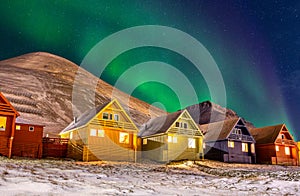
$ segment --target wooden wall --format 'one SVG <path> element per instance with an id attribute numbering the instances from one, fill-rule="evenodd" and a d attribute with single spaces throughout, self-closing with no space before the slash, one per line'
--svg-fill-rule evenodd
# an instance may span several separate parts
<path id="1" fill-rule="evenodd" d="M 9 156 L 9 153 L 10 139 L 12 133 L 13 119 L 14 119 L 13 116 L 6 116 L 7 117 L 6 126 L 6 130 L 4 131 L 0 131 L 0 155 Z M 0 114 L 1 116 L 1 112 Z M 6 115 L 2 115 L 4 116 Z"/>
<path id="2" fill-rule="evenodd" d="M 44 158 L 47 157 L 63 158 L 67 157 L 68 145 L 69 140 L 64 138 L 50 138 L 47 137 L 43 138 L 43 154 L 42 154 Z"/>

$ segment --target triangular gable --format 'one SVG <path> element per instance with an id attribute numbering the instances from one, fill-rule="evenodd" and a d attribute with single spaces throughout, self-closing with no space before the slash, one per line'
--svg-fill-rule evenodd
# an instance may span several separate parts
<path id="1" fill-rule="evenodd" d="M 124 120 L 125 118 L 125 122 L 132 124 L 132 125 L 137 133 L 138 131 L 138 129 L 135 124 L 128 115 L 127 113 L 118 101 L 119 100 L 115 99 L 108 104 L 100 111 L 99 111 L 97 115 L 86 124 L 88 124 L 92 121 L 97 118 L 101 118 L 103 113 L 103 112 L 112 111 L 117 111 L 121 113 L 123 118 Z"/>
<path id="2" fill-rule="evenodd" d="M 189 122 L 189 125 L 192 126 L 193 129 L 196 130 L 194 135 L 197 136 L 203 136 L 203 135 L 198 126 L 193 119 L 187 110 L 186 109 L 181 112 L 181 113 L 168 129 L 166 132 L 166 133 L 170 132 L 171 129 L 175 127 L 176 127 L 176 122 L 178 122 L 182 120 L 183 119 Z"/>
<path id="3" fill-rule="evenodd" d="M 68 125 L 63 131 L 61 131 L 60 135 L 86 126 L 99 117 L 104 111 L 109 110 L 109 107 L 115 107 L 115 109 L 119 109 L 124 116 L 127 121 L 132 124 L 132 127 L 134 127 L 134 131 L 137 131 L 138 133 L 138 129 L 126 112 L 120 104 L 116 99 L 115 99 L 111 101 L 103 104 L 104 105 L 98 106 L 98 107 L 91 110 L 87 111 L 80 116 L 77 120 L 79 120 L 75 123 L 73 122 Z"/>
<path id="4" fill-rule="evenodd" d="M 256 141 L 256 144 L 274 144 L 274 143 L 278 137 L 279 133 L 280 133 L 284 126 L 284 124 L 278 124 L 280 125 L 266 126 L 268 127 L 254 128 L 250 129 L 250 131 L 252 135 Z"/>
<path id="5" fill-rule="evenodd" d="M 5 97 L 0 91 L 0 112 L 8 115 L 13 115 L 15 114 L 16 116 L 20 116 L 20 115 L 17 111 Z"/>
<path id="6" fill-rule="evenodd" d="M 281 128 L 279 133 L 278 134 L 276 139 L 282 139 L 281 135 L 284 134 L 285 138 L 284 139 L 292 140 L 295 141 L 292 135 L 287 128 L 285 124 L 283 124 Z"/>
<path id="7" fill-rule="evenodd" d="M 246 135 L 252 138 L 250 139 L 253 141 L 255 141 L 250 132 L 245 124 L 245 122 L 240 118 L 238 118 L 236 122 L 227 136 L 226 139 L 229 139 L 232 134 L 234 134 L 233 131 L 234 133 L 235 129 L 239 129 L 241 130 L 241 134 L 244 135 Z"/>

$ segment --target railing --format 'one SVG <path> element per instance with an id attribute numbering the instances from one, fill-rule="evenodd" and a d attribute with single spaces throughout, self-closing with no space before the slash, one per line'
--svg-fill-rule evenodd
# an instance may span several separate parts
<path id="1" fill-rule="evenodd" d="M 78 151 L 82 153 L 83 151 L 83 146 L 78 145 L 73 143 L 70 141 L 69 143 L 72 148 L 77 150 Z"/>
<path id="2" fill-rule="evenodd" d="M 92 124 L 98 125 L 102 126 L 107 127 L 119 128 L 129 130 L 135 130 L 135 127 L 130 123 L 118 121 L 106 120 L 105 120 L 96 119 L 92 121 Z"/>
<path id="3" fill-rule="evenodd" d="M 68 144 L 69 139 L 61 138 L 54 138 L 44 137 L 42 141 L 44 143 L 59 144 Z"/>
<path id="4" fill-rule="evenodd" d="M 200 131 L 194 130 L 195 129 L 180 128 L 178 127 L 174 127 L 170 129 L 170 132 L 175 133 L 176 133 L 179 135 L 196 136 L 201 136 L 201 135 Z"/>
<path id="5" fill-rule="evenodd" d="M 278 138 L 278 140 L 277 138 L 275 142 L 280 144 L 295 145 L 297 144 L 292 140 Z"/>
<path id="6" fill-rule="evenodd" d="M 255 140 L 251 137 L 253 136 L 238 134 L 231 134 L 229 137 L 229 139 L 233 139 L 245 141 L 252 141 Z"/>

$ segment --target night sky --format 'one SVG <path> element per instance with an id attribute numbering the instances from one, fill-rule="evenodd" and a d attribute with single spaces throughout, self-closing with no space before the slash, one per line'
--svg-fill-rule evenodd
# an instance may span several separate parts
<path id="1" fill-rule="evenodd" d="M 162 25 L 178 29 L 196 38 L 209 52 L 220 69 L 225 84 L 227 97 L 226 106 L 212 98 L 208 87 L 202 75 L 195 68 L 191 62 L 181 55 L 173 51 L 156 47 L 147 47 L 132 49 L 116 57 L 105 69 L 100 78 L 114 86 L 122 74 L 137 64 L 149 61 L 163 62 L 173 66 L 188 78 L 197 94 L 198 101 L 212 100 L 235 111 L 241 116 L 258 126 L 264 126 L 282 123 L 286 123 L 296 138 L 300 140 L 300 13 L 300 1 L 177 1 L 173 0 L 167 1 L 137 1 L 1 1 L 0 16 L 1 34 L 0 59 L 5 59 L 27 53 L 41 51 L 49 52 L 66 58 L 79 65 L 90 50 L 99 42 L 108 36 L 118 31 L 131 27 L 143 25 Z M 172 112 L 188 105 L 197 104 L 187 95 L 183 97 L 178 97 L 175 92 L 185 87 L 179 79 L 177 90 L 161 82 L 151 81 L 136 85 L 137 77 L 129 77 L 122 81 L 122 90 L 151 104 L 159 101 L 167 111 Z M 153 63 L 153 71 L 141 71 L 137 72 L 138 77 L 150 78 L 158 73 Z M 171 81 L 175 76 L 166 70 L 162 70 L 158 74 Z M 94 72 L 98 67 L 90 67 L 89 71 Z M 128 92 L 129 88 L 134 88 L 134 92 Z"/>

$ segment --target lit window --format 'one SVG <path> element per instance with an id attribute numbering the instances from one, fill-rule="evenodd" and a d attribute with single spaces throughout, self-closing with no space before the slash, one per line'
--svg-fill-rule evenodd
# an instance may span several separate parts
<path id="1" fill-rule="evenodd" d="M 118 114 L 114 114 L 114 119 L 115 121 L 119 121 L 119 115 Z"/>
<path id="2" fill-rule="evenodd" d="M 176 127 L 179 127 L 180 125 L 179 121 L 178 123 L 177 121 L 175 124 Z"/>
<path id="3" fill-rule="evenodd" d="M 290 148 L 289 147 L 285 147 L 285 153 L 286 155 L 290 155 Z"/>
<path id="4" fill-rule="evenodd" d="M 255 153 L 255 144 L 252 143 L 251 146 L 251 153 Z"/>
<path id="5" fill-rule="evenodd" d="M 119 137 L 119 141 L 120 143 L 129 144 L 129 133 L 120 132 Z"/>
<path id="6" fill-rule="evenodd" d="M 242 143 L 242 151 L 244 152 L 248 152 L 248 143 Z"/>
<path id="7" fill-rule="evenodd" d="M 275 148 L 278 153 L 279 150 L 279 146 L 276 145 Z"/>
<path id="8" fill-rule="evenodd" d="M 186 130 L 188 126 L 187 127 L 187 123 L 183 123 L 183 126 Z"/>
<path id="9" fill-rule="evenodd" d="M 73 132 L 70 132 L 70 139 L 73 139 Z"/>
<path id="10" fill-rule="evenodd" d="M 34 131 L 34 127 L 33 126 L 29 126 L 29 131 L 33 132 Z"/>
<path id="11" fill-rule="evenodd" d="M 234 148 L 234 141 L 228 141 L 228 147 L 233 148 Z"/>
<path id="12" fill-rule="evenodd" d="M 196 140 L 193 138 L 188 138 L 188 148 L 196 148 Z"/>
<path id="13" fill-rule="evenodd" d="M 98 130 L 98 135 L 96 136 L 100 137 L 104 137 L 104 130 Z"/>
<path id="14" fill-rule="evenodd" d="M 108 113 L 103 113 L 102 116 L 103 119 L 108 119 L 109 116 Z"/>
<path id="15" fill-rule="evenodd" d="M 201 145 L 203 145 L 203 149 L 207 148 L 206 147 L 206 143 L 202 142 L 204 143 Z"/>
<path id="16" fill-rule="evenodd" d="M 171 143 L 172 141 L 172 136 L 168 136 L 168 142 Z"/>
<path id="17" fill-rule="evenodd" d="M 6 127 L 6 122 L 7 118 L 3 116 L 0 116 L 0 131 L 5 131 Z"/>
<path id="18" fill-rule="evenodd" d="M 20 125 L 16 125 L 16 130 L 21 130 L 21 126 Z"/>
<path id="19" fill-rule="evenodd" d="M 147 139 L 143 139 L 143 145 L 147 145 Z"/>
<path id="20" fill-rule="evenodd" d="M 177 143 L 177 137 L 173 136 L 173 143 Z"/>
<path id="21" fill-rule="evenodd" d="M 97 136 L 97 130 L 95 129 L 90 129 L 90 136 Z"/>

